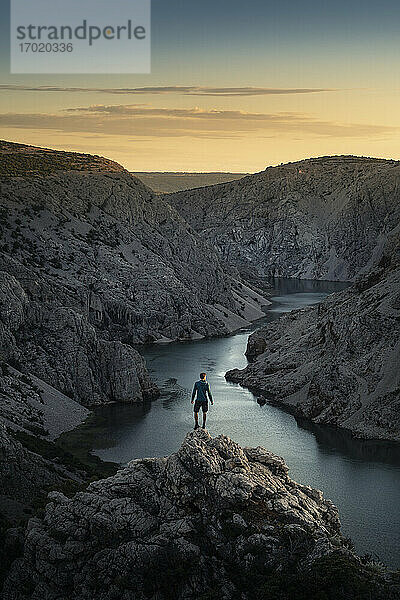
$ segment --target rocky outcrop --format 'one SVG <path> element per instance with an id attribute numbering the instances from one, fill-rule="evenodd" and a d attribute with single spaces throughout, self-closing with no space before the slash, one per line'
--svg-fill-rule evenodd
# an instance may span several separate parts
<path id="1" fill-rule="evenodd" d="M 19 340 L 24 350 L 20 355 L 18 363 L 20 368 L 25 371 L 30 371 L 65 394 L 87 406 L 112 402 L 139 402 L 157 396 L 157 388 L 151 381 L 146 370 L 144 361 L 138 352 L 131 347 L 118 341 L 106 341 L 98 338 L 95 328 L 89 324 L 86 317 L 66 308 L 59 308 L 51 311 L 41 310 L 39 314 L 19 336 Z"/>
<path id="2" fill-rule="evenodd" d="M 400 221 L 400 161 L 344 156 L 333 156 L 305 160 L 275 167 L 269 167 L 263 172 L 229 183 L 169 195 L 165 197 L 203 238 L 212 242 L 226 262 L 251 275 L 334 280 L 351 280 L 361 272 L 367 272 L 380 257 L 387 237 Z"/>
<path id="3" fill-rule="evenodd" d="M 252 362 L 243 370 L 231 370 L 226 375 L 227 380 L 239 383 L 261 394 L 266 398 L 283 404 L 292 410 L 317 422 L 346 428 L 358 437 L 400 440 L 400 253 L 399 232 L 389 238 L 382 256 L 375 267 L 366 275 L 360 276 L 352 286 L 327 298 L 320 305 L 287 314 L 251 335 L 248 342 L 247 355 Z"/>
<path id="4" fill-rule="evenodd" d="M 109 402 L 138 402 L 157 396 L 157 389 L 148 376 L 143 359 L 132 347 L 117 341 L 100 340 L 94 327 L 90 324 L 86 316 L 76 312 L 71 308 L 51 308 L 30 300 L 18 281 L 13 275 L 0 271 L 0 280 L 2 284 L 0 295 L 0 320 L 2 341 L 1 358 L 4 363 L 13 365 L 25 373 L 31 374 L 72 398 L 88 406 Z M 12 377 L 12 372 L 8 368 L 8 375 Z M 4 416 L 4 411 L 0 411 L 0 416 Z"/>
<path id="5" fill-rule="evenodd" d="M 218 598 L 229 599 L 288 598 L 291 590 L 296 589 L 299 598 L 319 598 L 328 589 L 331 597 L 342 599 L 350 597 L 384 599 L 398 597 L 388 578 L 364 565 L 349 549 L 341 534 L 337 510 L 318 490 L 296 483 L 288 477 L 287 468 L 282 459 L 262 448 L 242 448 L 224 435 L 212 439 L 206 431 L 200 430 L 188 434 L 177 453 L 165 458 L 135 460 L 112 477 L 90 484 L 86 491 L 78 493 L 71 499 L 58 492 L 51 493 L 44 517 L 30 521 L 25 537 L 23 557 L 15 562 L 4 588 L 4 600 L 52 599 L 105 600 L 120 598 L 124 600 Z"/>

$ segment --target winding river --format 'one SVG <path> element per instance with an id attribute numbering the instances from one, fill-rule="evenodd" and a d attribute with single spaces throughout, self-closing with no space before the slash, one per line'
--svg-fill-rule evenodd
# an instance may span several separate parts
<path id="1" fill-rule="evenodd" d="M 145 406 L 115 405 L 99 408 L 80 429 L 79 439 L 85 439 L 90 451 L 104 460 L 124 463 L 136 457 L 168 455 L 178 448 L 185 434 L 192 426 L 191 388 L 200 371 L 206 370 L 216 403 L 210 408 L 208 426 L 211 435 L 226 434 L 242 445 L 261 445 L 284 457 L 293 479 L 320 489 L 338 506 L 344 534 L 351 537 L 359 554 L 374 554 L 391 567 L 400 568 L 400 445 L 371 441 L 355 440 L 347 433 L 330 427 L 317 425 L 293 416 L 280 408 L 268 404 L 260 406 L 251 392 L 224 380 L 224 373 L 231 368 L 246 366 L 244 352 L 249 333 L 265 322 L 278 318 L 282 313 L 321 301 L 326 295 L 343 288 L 346 284 L 292 280 L 273 280 L 275 292 L 266 317 L 252 328 L 223 338 L 193 342 L 151 346 L 141 350 L 153 378 L 160 386 L 162 394 L 159 400 Z"/>

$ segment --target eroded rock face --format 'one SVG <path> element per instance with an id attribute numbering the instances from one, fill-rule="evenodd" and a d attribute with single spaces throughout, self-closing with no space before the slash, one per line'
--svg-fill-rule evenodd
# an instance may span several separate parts
<path id="1" fill-rule="evenodd" d="M 86 405 L 114 402 L 138 402 L 153 398 L 157 391 L 149 379 L 143 361 L 132 346 L 146 342 L 166 342 L 178 339 L 194 339 L 227 333 L 265 315 L 262 306 L 269 303 L 260 293 L 247 287 L 223 267 L 217 253 L 199 238 L 170 205 L 118 165 L 99 157 L 54 151 L 0 142 L 1 191 L 0 206 L 1 241 L 0 246 L 0 359 L 45 382 Z"/>
<path id="2" fill-rule="evenodd" d="M 250 336 L 246 355 L 253 361 L 243 370 L 231 370 L 226 375 L 227 379 L 258 391 L 318 423 L 325 423 L 346 428 L 359 437 L 400 440 L 400 256 L 399 233 L 389 238 L 381 259 L 367 275 L 360 276 L 352 286 L 329 297 L 318 306 L 290 313 L 273 322 Z"/>
<path id="3" fill-rule="evenodd" d="M 269 168 L 262 172 L 234 182 L 168 195 L 167 199 L 204 239 L 212 240 L 226 262 L 248 273 L 267 276 L 350 281 L 361 272 L 367 272 L 379 258 L 388 235 L 399 224 L 400 210 L 400 163 L 396 161 L 346 156 L 334 156 L 307 160 Z"/>
<path id="4" fill-rule="evenodd" d="M 100 340 L 96 330 L 88 321 L 87 317 L 69 308 L 50 308 L 28 300 L 28 296 L 14 276 L 0 270 L 0 278 L 2 283 L 0 303 L 1 346 L 1 357 L 4 362 L 17 365 L 20 370 L 26 373 L 32 373 L 38 378 L 83 404 L 90 406 L 107 402 L 138 402 L 157 396 L 157 389 L 148 376 L 143 359 L 135 349 L 118 341 Z M 8 368 L 8 376 L 13 375 Z M 0 416 L 4 416 L 2 409 Z"/>
<path id="5" fill-rule="evenodd" d="M 54 174 L 36 178 L 7 177 L 2 180 L 3 234 L 0 269 L 15 274 L 10 257 L 35 272 L 38 282 L 35 297 L 40 296 L 57 305 L 67 306 L 86 314 L 94 326 L 108 330 L 111 337 L 137 343 L 174 339 L 190 339 L 229 332 L 263 316 L 262 305 L 269 302 L 239 283 L 234 272 L 227 272 L 213 248 L 198 237 L 190 227 L 166 201 L 156 196 L 137 179 L 127 173 L 71 173 Z M 33 286 L 26 273 L 27 286 Z"/>
<path id="6" fill-rule="evenodd" d="M 188 434 L 177 453 L 165 458 L 135 460 L 113 477 L 90 484 L 85 492 L 79 492 L 71 499 L 52 491 L 43 519 L 31 519 L 26 533 L 23 559 L 16 561 L 5 585 L 4 599 L 91 600 L 163 598 L 254 598 L 255 586 L 273 574 L 307 571 L 316 561 L 334 555 L 349 556 L 341 536 L 337 508 L 318 491 L 296 483 L 289 478 L 283 460 L 263 448 L 242 448 L 225 436 L 213 438 L 205 431 L 200 430 Z"/>
<path id="7" fill-rule="evenodd" d="M 51 311 L 40 311 L 38 318 L 33 320 L 19 338 L 24 350 L 18 362 L 24 370 L 33 372 L 38 377 L 83 404 L 89 406 L 110 402 L 138 402 L 157 396 L 157 388 L 150 380 L 143 360 L 139 353 L 131 347 L 118 341 L 108 341 L 99 339 L 94 327 L 88 323 L 87 318 L 70 309 L 60 308 Z"/>

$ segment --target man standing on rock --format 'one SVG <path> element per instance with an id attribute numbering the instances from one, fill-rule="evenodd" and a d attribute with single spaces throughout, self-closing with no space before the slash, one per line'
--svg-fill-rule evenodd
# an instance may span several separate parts
<path id="1" fill-rule="evenodd" d="M 194 429 L 199 428 L 198 418 L 198 414 L 201 407 L 203 414 L 203 423 L 202 428 L 205 429 L 206 419 L 208 408 L 208 398 L 213 406 L 213 400 L 209 385 L 206 379 L 206 373 L 202 372 L 200 375 L 200 380 L 195 382 L 193 389 L 191 403 L 194 404 L 194 416 L 195 422 Z"/>

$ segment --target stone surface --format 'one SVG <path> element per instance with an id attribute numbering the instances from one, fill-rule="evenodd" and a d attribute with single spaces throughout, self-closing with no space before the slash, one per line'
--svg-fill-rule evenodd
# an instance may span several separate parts
<path id="1" fill-rule="evenodd" d="M 400 215 L 400 161 L 347 156 L 333 156 L 311 159 L 268 168 L 264 171 L 233 182 L 169 195 L 165 197 L 205 240 L 211 240 L 227 263 L 235 266 L 247 275 L 251 275 L 334 280 L 351 280 L 361 272 L 367 272 L 380 256 L 387 237 L 398 224 Z"/>
<path id="2" fill-rule="evenodd" d="M 90 484 L 86 491 L 77 493 L 71 500 L 60 493 L 51 493 L 44 517 L 30 520 L 25 536 L 23 557 L 15 561 L 4 588 L 4 600 L 63 600 L 122 599 L 127 600 L 216 598 L 249 600 L 257 597 L 269 598 L 271 583 L 282 585 L 294 575 L 301 583 L 308 572 L 313 576 L 316 565 L 327 559 L 352 560 L 354 574 L 362 574 L 364 566 L 348 549 L 341 535 L 337 509 L 321 492 L 296 483 L 288 477 L 287 468 L 282 459 L 262 448 L 242 448 L 224 435 L 212 439 L 206 431 L 200 430 L 188 434 L 178 452 L 165 458 L 135 460 L 113 477 Z M 383 585 L 381 575 L 374 575 L 374 581 L 358 598 L 384 598 L 378 585 Z M 349 584 L 338 582 L 336 598 L 343 598 Z M 398 597 L 387 588 L 386 598 Z M 330 585 L 334 594 L 334 580 Z M 310 598 L 317 598 L 310 590 Z"/>
<path id="3" fill-rule="evenodd" d="M 348 429 L 358 437 L 387 439 L 400 441 L 400 256 L 399 232 L 389 237 L 381 258 L 368 274 L 360 276 L 352 286 L 327 298 L 320 305 L 287 314 L 252 334 L 248 340 L 247 355 L 252 362 L 243 370 L 233 370 L 226 373 L 227 380 L 239 383 L 291 408 L 295 412 L 315 421 Z"/>

